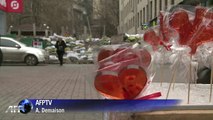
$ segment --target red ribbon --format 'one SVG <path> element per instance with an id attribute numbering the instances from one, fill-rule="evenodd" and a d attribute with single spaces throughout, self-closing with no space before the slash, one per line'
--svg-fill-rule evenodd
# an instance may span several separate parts
<path id="1" fill-rule="evenodd" d="M 158 92 L 151 94 L 138 98 L 137 100 L 147 100 L 156 98 L 162 96 L 161 92 Z"/>

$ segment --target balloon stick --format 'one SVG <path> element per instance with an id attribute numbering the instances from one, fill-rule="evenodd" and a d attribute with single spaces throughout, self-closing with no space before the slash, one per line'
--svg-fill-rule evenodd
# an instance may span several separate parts
<path id="1" fill-rule="evenodd" d="M 211 102 L 212 95 L 212 91 L 213 77 L 213 59 L 211 59 L 211 74 L 210 87 L 210 91 L 209 102 Z M 212 58 L 213 58 L 213 57 L 212 56 Z"/>
<path id="2" fill-rule="evenodd" d="M 192 74 L 191 75 L 192 68 L 192 64 L 191 66 L 192 60 L 192 55 L 190 55 L 190 62 L 189 66 L 190 64 L 189 69 L 189 75 L 190 79 L 189 77 L 188 88 L 188 97 L 187 102 L 189 105 L 190 99 L 190 92 L 191 88 Z"/>
<path id="3" fill-rule="evenodd" d="M 167 100 L 171 89 L 172 83 L 174 83 L 176 75 L 177 69 L 177 68 L 179 65 L 179 60 L 178 62 L 174 68 L 174 70 L 172 74 L 172 79 L 171 79 L 169 87 L 167 93 L 166 98 Z"/>

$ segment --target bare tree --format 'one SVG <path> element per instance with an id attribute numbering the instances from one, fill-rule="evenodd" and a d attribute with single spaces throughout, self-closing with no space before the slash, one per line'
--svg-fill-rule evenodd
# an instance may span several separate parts
<path id="1" fill-rule="evenodd" d="M 103 27 L 102 31 L 102 35 L 110 36 L 118 34 L 117 33 L 117 27 L 119 23 L 119 0 L 101 0 L 100 5 L 100 7 L 95 8 L 95 9 L 97 16 L 99 16 L 101 21 L 103 22 L 101 23 Z"/>
<path id="2" fill-rule="evenodd" d="M 44 23 L 45 24 L 49 26 L 53 32 L 60 33 L 61 33 L 61 27 L 67 28 L 66 30 L 70 32 L 70 33 L 73 32 L 75 22 L 73 21 L 76 19 L 73 13 L 73 4 L 78 4 L 80 3 L 76 2 L 78 0 L 50 0 L 52 1 L 46 0 L 24 0 L 24 12 L 21 14 L 9 14 L 8 17 L 8 24 L 12 24 L 15 26 L 17 26 L 23 24 L 31 24 L 35 23 L 37 27 L 42 27 Z M 75 20 L 78 21 L 80 20 Z"/>

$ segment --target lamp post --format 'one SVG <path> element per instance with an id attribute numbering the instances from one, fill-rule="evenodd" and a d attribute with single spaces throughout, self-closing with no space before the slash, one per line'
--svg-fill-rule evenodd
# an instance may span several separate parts
<path id="1" fill-rule="evenodd" d="M 48 37 L 49 26 L 47 26 L 45 30 L 45 36 Z"/>
<path id="2" fill-rule="evenodd" d="M 45 37 L 48 37 L 49 26 L 47 24 L 43 24 L 45 31 Z"/>
<path id="3" fill-rule="evenodd" d="M 88 16 L 85 10 L 83 13 L 83 14 L 86 18 L 87 23 L 89 31 L 90 37 L 92 34 L 90 24 Z"/>
<path id="4" fill-rule="evenodd" d="M 13 26 L 11 24 L 9 27 L 8 34 L 12 34 L 11 33 Z"/>

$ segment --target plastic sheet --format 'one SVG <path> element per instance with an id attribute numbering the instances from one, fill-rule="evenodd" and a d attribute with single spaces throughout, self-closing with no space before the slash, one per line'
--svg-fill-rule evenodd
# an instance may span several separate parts
<path id="1" fill-rule="evenodd" d="M 138 47 L 136 48 L 130 45 L 123 45 L 119 46 L 111 46 L 105 47 L 100 49 L 100 51 L 97 56 L 97 70 L 94 79 L 94 85 L 96 89 L 100 94 L 109 99 L 136 99 L 145 96 L 143 93 L 146 89 L 152 80 L 153 76 L 152 77 L 150 73 L 149 75 L 150 65 L 152 60 L 150 52 L 143 48 Z"/>

